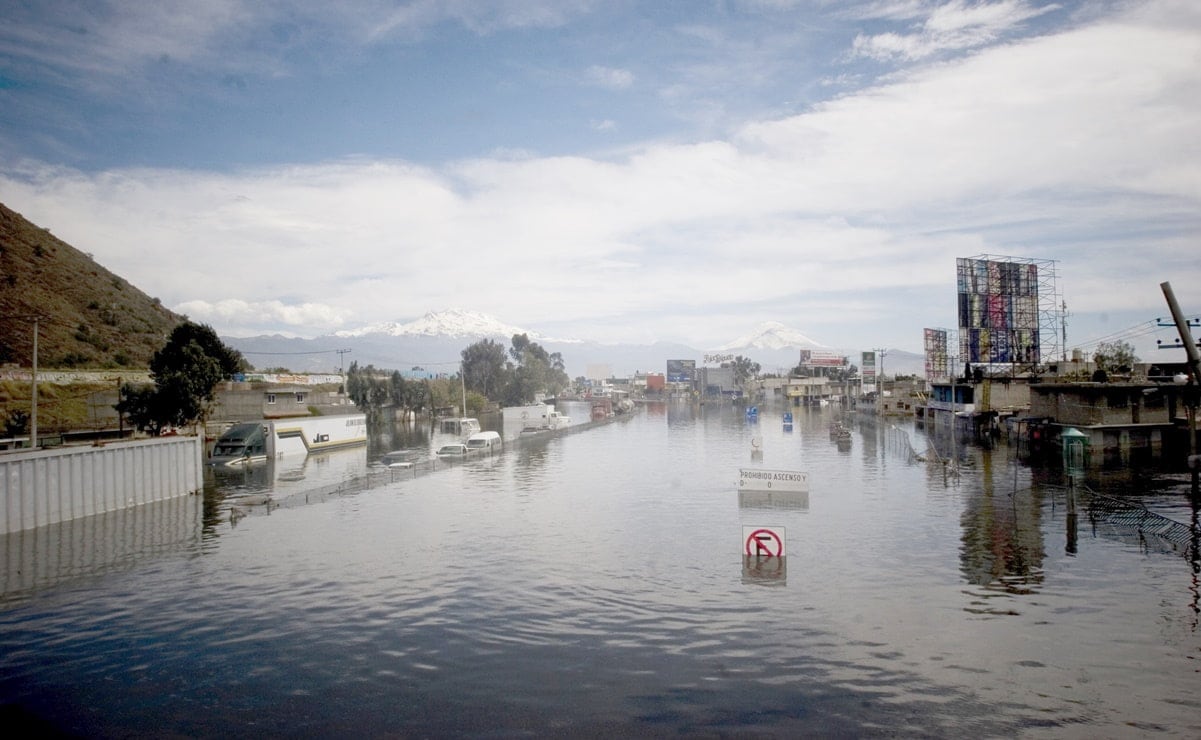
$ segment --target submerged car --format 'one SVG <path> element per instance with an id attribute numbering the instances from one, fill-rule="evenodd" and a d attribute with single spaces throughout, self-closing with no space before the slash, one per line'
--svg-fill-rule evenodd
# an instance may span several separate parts
<path id="1" fill-rule="evenodd" d="M 465 444 L 459 443 L 442 445 L 434 454 L 439 458 L 447 458 L 466 457 L 469 452 L 469 448 Z"/>
<path id="2" fill-rule="evenodd" d="M 385 466 L 412 467 L 418 460 L 421 454 L 416 450 L 406 450 L 397 450 L 386 453 L 380 458 L 380 463 Z"/>

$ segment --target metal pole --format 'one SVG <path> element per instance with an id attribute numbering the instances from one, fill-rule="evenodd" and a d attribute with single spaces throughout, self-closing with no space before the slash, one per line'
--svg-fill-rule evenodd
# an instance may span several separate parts
<path id="1" fill-rule="evenodd" d="M 1201 355 L 1193 339 L 1186 319 L 1174 295 L 1170 283 L 1165 281 L 1161 286 L 1185 349 L 1188 360 L 1188 366 L 1194 391 L 1201 384 Z M 1197 457 L 1196 434 L 1196 406 L 1192 395 L 1186 390 L 1185 400 L 1189 447 L 1189 465 L 1192 472 L 1192 485 L 1194 496 L 1198 493 L 1198 466 L 1201 462 Z"/>
<path id="2" fill-rule="evenodd" d="M 1186 320 L 1175 297 L 1169 282 L 1162 282 L 1161 288 L 1165 296 L 1185 349 L 1189 368 L 1193 383 L 1201 385 L 1201 355 L 1192 337 Z"/>
<path id="3" fill-rule="evenodd" d="M 31 402 L 31 448 L 36 449 L 38 445 L 37 411 L 38 399 L 37 381 L 38 367 L 38 317 L 33 317 L 33 342 L 32 365 Z"/>

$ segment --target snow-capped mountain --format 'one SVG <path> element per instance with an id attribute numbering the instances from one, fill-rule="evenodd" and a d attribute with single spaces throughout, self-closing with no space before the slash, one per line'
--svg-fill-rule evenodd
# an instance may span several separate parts
<path id="1" fill-rule="evenodd" d="M 267 336 L 223 339 L 229 346 L 246 354 L 252 362 L 266 364 L 278 361 L 276 357 L 287 355 L 290 368 L 297 371 L 326 372 L 341 370 L 343 361 L 389 369 L 407 369 L 418 365 L 428 370 L 454 372 L 464 348 L 481 339 L 494 339 L 507 347 L 513 335 L 525 334 L 549 352 L 562 355 L 571 377 L 583 376 L 592 366 L 609 368 L 620 377 L 639 371 L 663 372 L 667 360 L 686 359 L 702 361 L 707 354 L 682 344 L 659 342 L 650 345 L 628 344 L 603 344 L 592 341 L 555 339 L 502 322 L 484 313 L 460 309 L 432 312 L 411 322 L 387 322 L 312 339 Z M 760 324 L 750 333 L 710 351 L 742 355 L 760 364 L 765 372 L 785 372 L 799 364 L 801 349 L 819 349 L 846 355 L 851 365 L 861 363 L 859 350 L 830 348 L 777 321 Z M 887 374 L 922 372 L 921 356 L 889 349 L 883 363 Z"/>
<path id="2" fill-rule="evenodd" d="M 823 348 L 824 346 L 801 333 L 776 321 L 769 321 L 761 324 L 749 334 L 716 348 L 716 351 L 744 350 L 748 349 L 771 350 L 811 348 Z"/>
<path id="3" fill-rule="evenodd" d="M 466 337 L 501 337 L 507 340 L 517 334 L 527 334 L 532 341 L 542 341 L 546 338 L 535 332 L 504 323 L 488 314 L 458 308 L 426 313 L 423 317 L 406 323 L 386 322 L 367 326 L 357 329 L 337 332 L 334 336 L 350 338 L 378 335 L 398 337 L 407 336 L 431 336 L 461 338 Z"/>

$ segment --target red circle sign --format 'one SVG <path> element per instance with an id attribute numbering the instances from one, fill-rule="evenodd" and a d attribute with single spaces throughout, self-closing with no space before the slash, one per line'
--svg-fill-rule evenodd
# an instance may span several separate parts
<path id="1" fill-rule="evenodd" d="M 745 555 L 752 556 L 780 557 L 784 551 L 784 544 L 780 535 L 771 529 L 761 528 L 752 532 L 745 542 Z"/>

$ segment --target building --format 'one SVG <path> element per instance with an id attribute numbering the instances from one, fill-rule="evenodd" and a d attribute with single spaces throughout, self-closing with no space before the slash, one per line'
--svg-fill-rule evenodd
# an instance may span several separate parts
<path id="1" fill-rule="evenodd" d="M 1178 433 L 1187 429 L 1184 401 L 1186 393 L 1195 393 L 1195 386 L 1184 386 L 1167 383 L 1042 383 L 1030 386 L 1031 403 L 1024 436 L 1032 454 L 1058 454 L 1061 435 L 1070 428 L 1086 435 L 1090 466 L 1108 466 L 1161 459 L 1167 449 L 1180 445 L 1187 447 L 1187 435 Z"/>
<path id="2" fill-rule="evenodd" d="M 234 422 L 254 420 L 284 418 L 315 415 L 337 415 L 356 412 L 358 407 L 335 385 L 320 386 L 291 384 L 228 381 L 218 385 L 215 393 L 216 403 L 207 421 L 221 427 Z"/>

